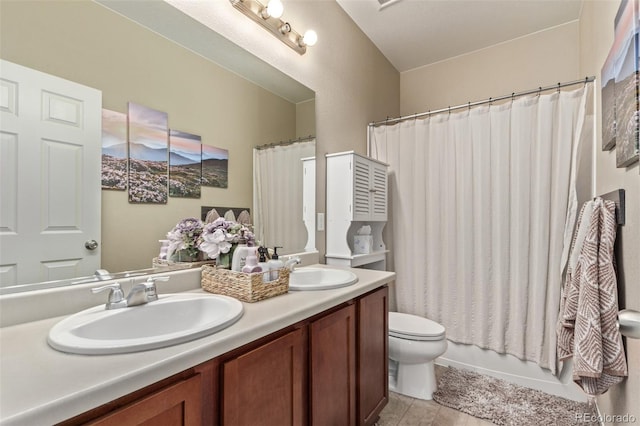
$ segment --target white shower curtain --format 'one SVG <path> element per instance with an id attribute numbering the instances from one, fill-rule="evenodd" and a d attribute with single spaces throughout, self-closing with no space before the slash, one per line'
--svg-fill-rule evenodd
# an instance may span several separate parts
<path id="1" fill-rule="evenodd" d="M 454 113 L 446 113 L 374 128 L 370 137 L 372 157 L 390 164 L 391 241 L 398 310 L 423 316 L 444 324 L 449 340 L 511 354 L 556 372 L 555 327 L 559 306 L 562 271 L 575 219 L 577 204 L 575 185 L 577 166 L 577 149 L 580 142 L 587 98 L 593 84 L 587 84 L 582 89 L 516 99 L 501 105 L 481 106 Z"/>
<path id="2" fill-rule="evenodd" d="M 285 254 L 303 250 L 307 241 L 307 232 L 303 221 L 302 200 L 302 189 L 303 167 L 301 159 L 315 156 L 315 139 L 310 141 L 277 146 L 263 149 L 254 149 L 254 182 L 253 186 L 254 224 L 257 239 L 263 244 L 272 247 L 276 245 L 284 248 L 278 252 Z"/>

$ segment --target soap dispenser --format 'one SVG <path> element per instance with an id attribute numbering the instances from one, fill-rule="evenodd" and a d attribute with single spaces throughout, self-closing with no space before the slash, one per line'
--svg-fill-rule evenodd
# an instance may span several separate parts
<path id="1" fill-rule="evenodd" d="M 279 259 L 279 255 L 277 253 L 277 249 L 283 247 L 274 246 L 273 253 L 271 260 L 269 260 L 268 265 L 270 272 L 270 280 L 277 280 L 279 276 L 279 269 L 284 267 L 284 263 Z"/>
<path id="2" fill-rule="evenodd" d="M 263 281 L 271 281 L 269 265 L 267 261 L 267 255 L 268 251 L 266 247 L 261 246 L 257 248 L 258 254 L 258 264 L 261 268 L 263 273 Z"/>
<path id="3" fill-rule="evenodd" d="M 246 263 L 246 259 L 249 253 L 249 249 L 250 249 L 247 245 L 247 241 L 244 235 L 244 230 L 239 239 L 238 244 L 234 251 L 231 264 L 231 269 L 237 272 L 241 272 Z"/>
<path id="4" fill-rule="evenodd" d="M 258 265 L 258 261 L 256 255 L 256 251 L 255 247 L 249 247 L 249 253 L 246 259 L 246 263 L 242 270 L 243 273 L 251 273 L 262 272 L 262 267 Z"/>

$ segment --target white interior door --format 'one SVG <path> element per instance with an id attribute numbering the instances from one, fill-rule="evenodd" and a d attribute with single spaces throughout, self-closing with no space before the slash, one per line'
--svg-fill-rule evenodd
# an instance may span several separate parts
<path id="1" fill-rule="evenodd" d="M 69 278 L 93 274 L 100 264 L 101 162 L 101 92 L 97 90 L 9 62 L 2 60 L 0 64 L 0 286 L 5 286 Z M 92 250 L 86 247 L 93 240 L 99 245 Z"/>

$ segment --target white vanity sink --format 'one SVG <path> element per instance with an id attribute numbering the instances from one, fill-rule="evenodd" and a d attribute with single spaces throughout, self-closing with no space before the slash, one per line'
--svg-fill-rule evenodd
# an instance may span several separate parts
<path id="1" fill-rule="evenodd" d="M 212 334 L 231 325 L 243 315 L 243 306 L 241 302 L 233 298 L 221 295 L 207 294 L 193 294 L 185 293 L 160 295 L 158 300 L 142 305 L 118 309 L 106 310 L 104 304 L 77 313 L 66 318 L 52 327 L 48 336 L 48 344 L 59 351 L 80 354 L 110 354 L 134 352 L 170 346 Z"/>
<path id="2" fill-rule="evenodd" d="M 290 275 L 289 286 L 289 290 L 320 290 L 333 289 L 348 286 L 356 283 L 358 279 L 356 275 L 350 271 L 338 269 L 324 268 L 302 267 L 304 268 L 296 268 Z"/>

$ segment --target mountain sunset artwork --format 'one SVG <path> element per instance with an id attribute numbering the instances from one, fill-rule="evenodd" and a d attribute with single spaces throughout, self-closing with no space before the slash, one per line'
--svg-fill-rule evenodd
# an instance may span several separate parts
<path id="1" fill-rule="evenodd" d="M 169 142 L 170 149 L 169 154 L 169 197 L 201 198 L 202 157 L 201 137 L 196 135 L 171 129 L 170 131 Z"/>
<path id="2" fill-rule="evenodd" d="M 213 146 L 202 144 L 202 186 L 216 187 L 221 188 L 228 188 L 228 150 L 219 148 Z"/>
<path id="3" fill-rule="evenodd" d="M 163 112 L 130 102 L 128 106 L 129 130 L 129 203 L 146 203 L 163 204 L 167 203 L 168 193 L 168 114 Z"/>
<path id="4" fill-rule="evenodd" d="M 127 163 L 128 159 L 127 142 L 127 115 L 119 112 L 103 109 L 102 114 L 102 171 L 101 173 L 102 189 L 115 190 L 126 190 L 127 186 Z"/>

